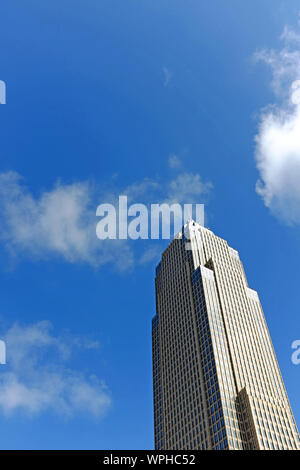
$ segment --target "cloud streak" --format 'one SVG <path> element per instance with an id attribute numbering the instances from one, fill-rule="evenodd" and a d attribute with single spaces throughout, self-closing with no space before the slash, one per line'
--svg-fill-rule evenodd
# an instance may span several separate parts
<path id="1" fill-rule="evenodd" d="M 166 87 L 167 87 L 171 79 L 173 74 L 172 73 L 165 65 L 163 68 L 164 80 L 163 84 L 165 88 Z"/>

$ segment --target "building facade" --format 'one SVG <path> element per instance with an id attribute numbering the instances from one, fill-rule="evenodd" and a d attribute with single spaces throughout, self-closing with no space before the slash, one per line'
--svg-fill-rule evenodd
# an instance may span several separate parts
<path id="1" fill-rule="evenodd" d="M 300 449 L 299 435 L 290 405 L 257 292 L 249 287 L 238 252 L 211 231 L 190 220 L 166 249 L 156 270 L 156 314 L 152 321 L 154 418 L 155 448 L 168 450 L 225 449 Z"/>

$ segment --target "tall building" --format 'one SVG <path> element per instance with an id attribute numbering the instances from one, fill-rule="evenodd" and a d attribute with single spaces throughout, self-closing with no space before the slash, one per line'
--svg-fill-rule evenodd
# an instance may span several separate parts
<path id="1" fill-rule="evenodd" d="M 257 292 L 249 287 L 238 252 L 211 231 L 190 220 L 165 250 L 156 270 L 156 300 L 157 312 L 152 322 L 155 448 L 170 450 L 183 449 L 300 449 L 299 435 L 272 344 Z"/>

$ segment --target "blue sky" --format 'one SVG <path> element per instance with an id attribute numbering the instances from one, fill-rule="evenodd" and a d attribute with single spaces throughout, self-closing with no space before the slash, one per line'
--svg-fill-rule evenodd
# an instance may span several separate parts
<path id="1" fill-rule="evenodd" d="M 180 202 L 206 203 L 207 225 L 240 252 L 251 288 L 258 290 L 296 419 L 300 423 L 300 407 L 298 396 L 300 367 L 291 363 L 291 343 L 299 337 L 300 198 L 299 193 L 299 108 L 288 103 L 291 83 L 300 78 L 298 2 L 273 0 L 224 1 L 168 0 L 64 0 L 16 2 L 12 0 L 0 6 L 1 78 L 7 85 L 7 104 L 0 107 L 0 261 L 0 337 L 7 339 L 8 364 L 0 368 L 0 411 L 1 449 L 51 449 L 55 448 L 144 449 L 153 447 L 151 360 L 151 319 L 154 314 L 154 270 L 166 241 L 137 241 L 105 245 L 95 237 L 96 205 L 113 200 L 118 194 L 127 193 L 134 202 L 149 203 L 172 197 L 174 189 Z M 179 165 L 171 165 L 174 154 Z"/>

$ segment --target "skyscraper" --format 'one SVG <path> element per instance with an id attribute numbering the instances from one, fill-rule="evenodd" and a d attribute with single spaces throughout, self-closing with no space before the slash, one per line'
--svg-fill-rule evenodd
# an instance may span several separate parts
<path id="1" fill-rule="evenodd" d="M 152 322 L 155 449 L 300 449 L 299 435 L 272 344 L 257 292 L 249 287 L 238 252 L 211 231 L 190 220 L 165 250 L 156 270 L 156 300 L 157 312 Z"/>

